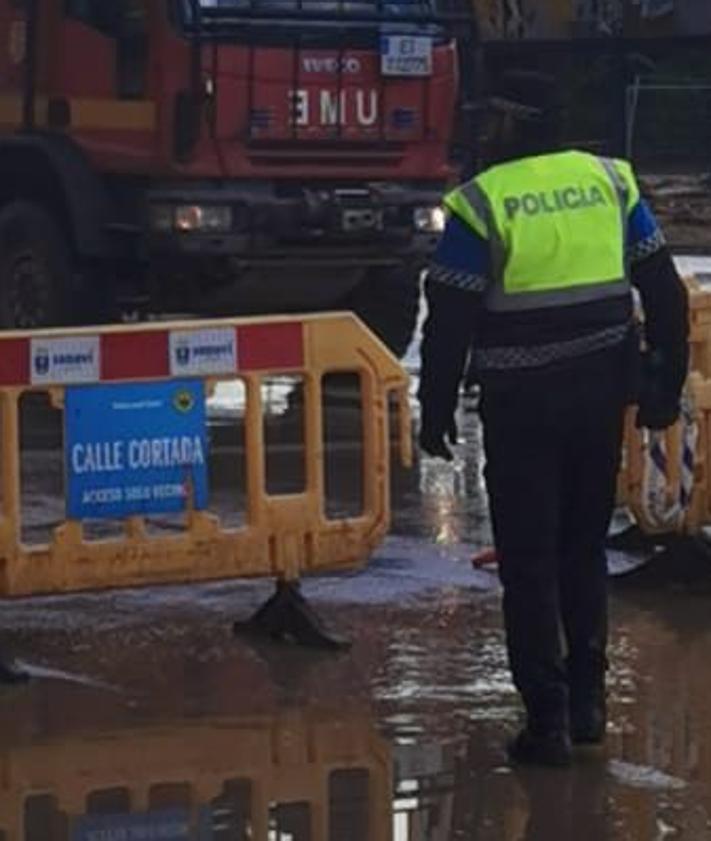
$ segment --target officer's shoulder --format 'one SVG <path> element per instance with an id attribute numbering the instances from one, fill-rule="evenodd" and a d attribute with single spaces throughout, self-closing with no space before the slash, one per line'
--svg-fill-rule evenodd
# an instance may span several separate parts
<path id="1" fill-rule="evenodd" d="M 460 183 L 455 186 L 446 194 L 448 199 L 458 196 L 467 190 L 467 188 L 483 188 L 489 180 L 504 164 L 488 167 L 479 172 L 475 175 Z"/>
<path id="2" fill-rule="evenodd" d="M 623 158 L 613 158 L 611 157 L 606 159 L 613 165 L 617 173 L 624 183 L 628 194 L 628 208 L 631 212 L 638 204 L 641 197 L 641 189 L 632 162 Z"/>
<path id="3" fill-rule="evenodd" d="M 504 161 L 489 166 L 476 175 L 471 182 L 472 183 L 483 186 L 499 176 L 502 172 L 509 170 L 513 167 L 522 163 L 526 159 L 517 159 L 515 160 Z"/>
<path id="4" fill-rule="evenodd" d="M 607 158 L 622 176 L 630 180 L 636 181 L 636 177 L 633 165 L 628 159 L 611 157 Z"/>

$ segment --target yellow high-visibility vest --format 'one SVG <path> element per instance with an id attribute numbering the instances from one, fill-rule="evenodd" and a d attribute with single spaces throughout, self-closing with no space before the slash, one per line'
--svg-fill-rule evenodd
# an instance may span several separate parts
<path id="1" fill-rule="evenodd" d="M 589 302 L 619 295 L 629 290 L 626 241 L 629 214 L 639 201 L 640 193 L 631 166 L 627 162 L 602 158 L 581 151 L 568 151 L 537 157 L 527 158 L 495 166 L 448 195 L 444 200 L 448 209 L 475 232 L 489 241 L 492 265 L 491 285 L 486 294 L 488 308 L 493 311 L 524 310 Z"/>

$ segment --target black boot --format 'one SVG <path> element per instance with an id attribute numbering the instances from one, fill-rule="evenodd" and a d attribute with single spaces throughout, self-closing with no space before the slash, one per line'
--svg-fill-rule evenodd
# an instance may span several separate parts
<path id="1" fill-rule="evenodd" d="M 607 719 L 607 712 L 604 692 L 598 691 L 590 694 L 585 698 L 574 698 L 571 702 L 571 709 L 570 713 L 571 723 L 570 729 L 572 742 L 576 745 L 585 746 L 603 745 L 606 737 Z"/>
<path id="2" fill-rule="evenodd" d="M 606 673 L 608 665 L 604 652 L 604 644 L 598 640 L 571 655 L 567 664 L 569 695 L 570 727 L 572 741 L 576 745 L 602 745 L 605 741 L 607 721 L 606 688 Z"/>
<path id="3" fill-rule="evenodd" d="M 519 733 L 515 739 L 508 745 L 508 755 L 511 762 L 515 764 L 563 768 L 568 767 L 572 761 L 572 748 L 570 736 L 567 729 L 538 731 L 527 727 Z"/>
<path id="4" fill-rule="evenodd" d="M 526 726 L 508 746 L 508 755 L 513 764 L 538 765 L 552 767 L 565 767 L 571 764 L 572 758 L 569 711 L 570 702 L 567 683 L 551 681 L 545 688 L 533 691 L 530 687 L 521 693 L 526 711 Z"/>

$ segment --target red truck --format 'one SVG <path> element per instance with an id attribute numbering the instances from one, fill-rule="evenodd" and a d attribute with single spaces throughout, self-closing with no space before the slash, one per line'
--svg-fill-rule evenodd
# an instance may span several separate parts
<path id="1" fill-rule="evenodd" d="M 467 12 L 434 8 L 434 0 L 159 0 L 0 0 L 0 327 L 34 327 L 115 317 L 119 311 L 211 315 L 349 308 L 359 313 L 399 354 L 405 350 L 416 322 L 419 271 L 444 223 L 439 198 L 453 171 L 449 154 L 458 95 L 457 48 L 452 27 L 460 25 Z"/>

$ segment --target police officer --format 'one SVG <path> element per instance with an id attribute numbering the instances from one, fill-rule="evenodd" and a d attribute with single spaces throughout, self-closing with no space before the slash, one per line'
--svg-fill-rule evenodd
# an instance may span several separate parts
<path id="1" fill-rule="evenodd" d="M 607 567 L 604 546 L 614 504 L 625 409 L 631 399 L 639 355 L 639 336 L 633 320 L 633 286 L 638 290 L 644 310 L 645 372 L 639 397 L 638 423 L 652 429 L 663 429 L 676 422 L 688 361 L 688 301 L 662 234 L 628 163 L 571 149 L 560 151 L 561 116 L 552 80 L 533 75 L 510 74 L 491 103 L 490 168 L 445 198 L 450 217 L 429 271 L 427 290 L 429 312 L 422 349 L 420 445 L 427 454 L 452 460 L 448 444 L 456 442 L 455 409 L 469 354 L 481 391 L 487 488 L 504 592 L 504 615 L 510 666 L 527 713 L 527 724 L 508 749 L 513 762 L 561 765 L 571 762 L 572 744 L 601 744 L 606 728 Z"/>

